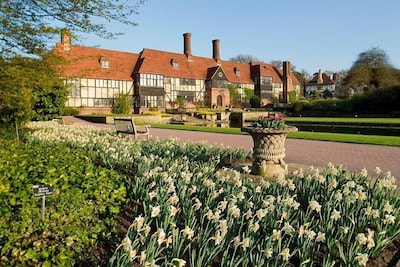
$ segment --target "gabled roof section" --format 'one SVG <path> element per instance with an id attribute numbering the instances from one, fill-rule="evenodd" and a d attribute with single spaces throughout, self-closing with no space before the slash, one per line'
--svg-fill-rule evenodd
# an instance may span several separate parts
<path id="1" fill-rule="evenodd" d="M 131 75 L 135 65 L 138 59 L 139 55 L 133 53 L 102 49 L 93 47 L 77 46 L 71 45 L 69 50 L 64 49 L 61 43 L 57 43 L 55 48 L 52 50 L 58 55 L 59 55 L 66 60 L 66 64 L 62 65 L 60 71 L 60 75 L 67 77 L 74 77 L 97 78 L 104 79 L 127 80 L 132 80 Z"/>
<path id="2" fill-rule="evenodd" d="M 282 75 L 275 65 L 265 63 L 257 62 L 251 62 L 250 64 L 254 67 L 258 68 L 259 70 L 260 76 L 272 77 L 272 82 L 275 83 L 282 83 Z"/>
<path id="3" fill-rule="evenodd" d="M 212 79 L 217 71 L 220 67 L 221 66 L 214 66 L 216 67 L 212 67 L 208 68 L 207 72 L 207 76 L 206 79 L 208 80 Z"/>
<path id="4" fill-rule="evenodd" d="M 248 64 L 225 61 L 216 62 L 214 59 L 195 56 L 188 57 L 184 54 L 175 53 L 150 49 L 145 48 L 140 54 L 139 61 L 135 68 L 135 73 L 144 73 L 161 74 L 165 76 L 174 77 L 189 78 L 205 80 L 209 77 L 210 68 L 216 68 L 221 67 L 228 78 L 229 82 L 242 83 L 253 83 L 250 76 L 250 69 Z M 240 71 L 239 77 L 235 72 L 235 68 Z"/>
<path id="5" fill-rule="evenodd" d="M 230 82 L 234 83 L 249 84 L 253 84 L 254 82 L 251 78 L 250 68 L 249 64 L 230 61 L 221 61 L 220 64 L 229 81 Z"/>
<path id="6" fill-rule="evenodd" d="M 140 54 L 138 63 L 135 69 L 135 73 L 141 73 L 160 74 L 165 76 L 183 78 L 201 79 L 205 80 L 207 76 L 207 71 L 209 67 L 217 66 L 216 62 L 212 59 L 193 56 L 189 58 L 184 54 L 175 53 L 169 52 L 150 49 L 144 48 Z"/>
<path id="7" fill-rule="evenodd" d="M 327 74 L 323 73 L 322 74 L 322 78 L 323 82 L 319 84 L 329 85 L 327 84 L 335 84 L 335 83 Z M 313 85 L 314 84 L 318 84 L 318 73 L 315 73 L 313 79 L 310 80 L 307 84 Z"/>

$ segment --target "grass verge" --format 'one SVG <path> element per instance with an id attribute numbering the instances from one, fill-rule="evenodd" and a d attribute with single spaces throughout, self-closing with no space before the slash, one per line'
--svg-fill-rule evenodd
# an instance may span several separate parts
<path id="1" fill-rule="evenodd" d="M 304 139 L 311 140 L 332 141 L 336 142 L 365 144 L 380 145 L 400 147 L 400 137 L 394 136 L 361 135 L 351 134 L 332 133 L 312 132 L 296 132 L 288 134 L 288 138 Z M 163 124 L 152 124 L 152 128 L 173 129 L 177 130 L 198 131 L 215 133 L 232 134 L 246 134 L 248 133 L 241 132 L 240 128 L 227 128 L 215 127 L 197 126 L 185 125 Z"/>

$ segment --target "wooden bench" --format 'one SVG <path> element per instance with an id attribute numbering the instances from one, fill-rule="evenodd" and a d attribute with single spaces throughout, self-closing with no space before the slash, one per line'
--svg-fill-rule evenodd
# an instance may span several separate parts
<path id="1" fill-rule="evenodd" d="M 117 134 L 121 133 L 129 135 L 133 135 L 135 140 L 137 140 L 137 136 L 140 135 L 144 135 L 146 136 L 146 140 L 149 140 L 150 137 L 149 128 L 151 126 L 147 125 L 145 126 L 145 130 L 138 130 L 135 125 L 134 122 L 133 118 L 114 118 L 114 123 L 116 131 Z"/>

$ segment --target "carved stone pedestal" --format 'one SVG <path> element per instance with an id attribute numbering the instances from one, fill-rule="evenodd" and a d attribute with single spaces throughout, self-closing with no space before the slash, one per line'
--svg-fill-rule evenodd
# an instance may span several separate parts
<path id="1" fill-rule="evenodd" d="M 241 130 L 248 133 L 252 136 L 254 142 L 253 153 L 253 157 L 254 159 L 252 167 L 252 174 L 262 176 L 268 178 L 273 178 L 279 175 L 286 175 L 288 172 L 288 168 L 284 161 L 285 153 L 285 141 L 288 133 L 297 131 L 297 128 L 293 126 L 288 126 L 288 127 L 280 129 L 259 128 L 253 127 L 242 127 Z"/>

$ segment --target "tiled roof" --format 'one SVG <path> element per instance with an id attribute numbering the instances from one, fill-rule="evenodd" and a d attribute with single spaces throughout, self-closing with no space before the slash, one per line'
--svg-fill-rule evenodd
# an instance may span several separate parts
<path id="1" fill-rule="evenodd" d="M 280 70 L 274 65 L 266 63 L 258 62 L 251 62 L 251 65 L 259 69 L 260 74 L 261 76 L 265 76 L 272 77 L 272 82 L 275 83 L 282 83 L 283 81 L 283 72 Z M 297 78 L 292 72 L 291 74 L 292 82 L 293 84 L 297 84 L 299 85 L 300 83 Z"/>
<path id="2" fill-rule="evenodd" d="M 324 73 L 322 73 L 322 77 L 323 83 L 321 84 L 334 84 L 334 82 L 329 76 Z M 315 73 L 313 79 L 308 82 L 307 84 L 313 85 L 314 84 L 318 84 L 318 73 Z"/>
<path id="3" fill-rule="evenodd" d="M 62 67 L 62 76 L 108 79 L 127 80 L 132 80 L 132 74 L 137 73 L 141 73 L 160 74 L 165 76 L 206 80 L 208 71 L 211 68 L 220 66 L 226 75 L 229 81 L 233 83 L 252 84 L 254 83 L 251 76 L 251 69 L 254 67 L 259 68 L 260 75 L 272 77 L 273 83 L 282 83 L 282 72 L 275 66 L 270 64 L 257 62 L 245 63 L 241 63 L 230 61 L 219 60 L 218 62 L 212 58 L 207 58 L 190 55 L 189 57 L 184 54 L 163 51 L 145 48 L 139 54 L 89 47 L 71 45 L 69 50 L 64 50 L 62 43 L 57 43 L 53 50 L 67 60 L 67 64 Z M 101 63 L 101 59 L 109 62 L 109 68 L 102 68 Z M 293 73 L 292 78 L 293 84 L 300 84 Z"/>
<path id="4" fill-rule="evenodd" d="M 218 62 L 211 58 L 207 58 L 195 56 L 188 57 L 184 54 L 175 53 L 150 49 L 145 48 L 140 54 L 140 64 L 135 68 L 135 72 L 144 73 L 162 74 L 163 75 L 173 77 L 190 78 L 206 80 L 207 78 L 207 73 L 209 68 L 217 67 L 220 65 L 227 76 L 230 82 L 241 83 L 253 83 L 253 82 L 250 76 L 250 69 L 248 64 L 239 63 L 227 61 L 220 61 Z M 236 75 L 236 70 L 240 70 L 240 75 Z M 178 67 L 174 68 L 173 63 L 174 61 Z"/>
<path id="5" fill-rule="evenodd" d="M 67 60 L 67 64 L 63 65 L 61 71 L 63 76 L 70 77 L 75 77 L 98 78 L 105 79 L 128 80 L 132 80 L 131 75 L 138 58 L 138 54 L 103 49 L 92 47 L 77 46 L 71 45 L 70 50 L 65 50 L 59 42 L 53 50 Z M 109 61 L 109 68 L 102 68 L 101 64 L 101 60 Z"/>
<path id="6" fill-rule="evenodd" d="M 251 79 L 250 66 L 250 65 L 245 63 L 241 63 L 229 61 L 222 61 L 221 59 L 221 66 L 227 77 L 230 82 L 237 83 L 248 84 L 252 84 L 255 82 Z M 240 71 L 240 76 L 239 74 Z"/>

